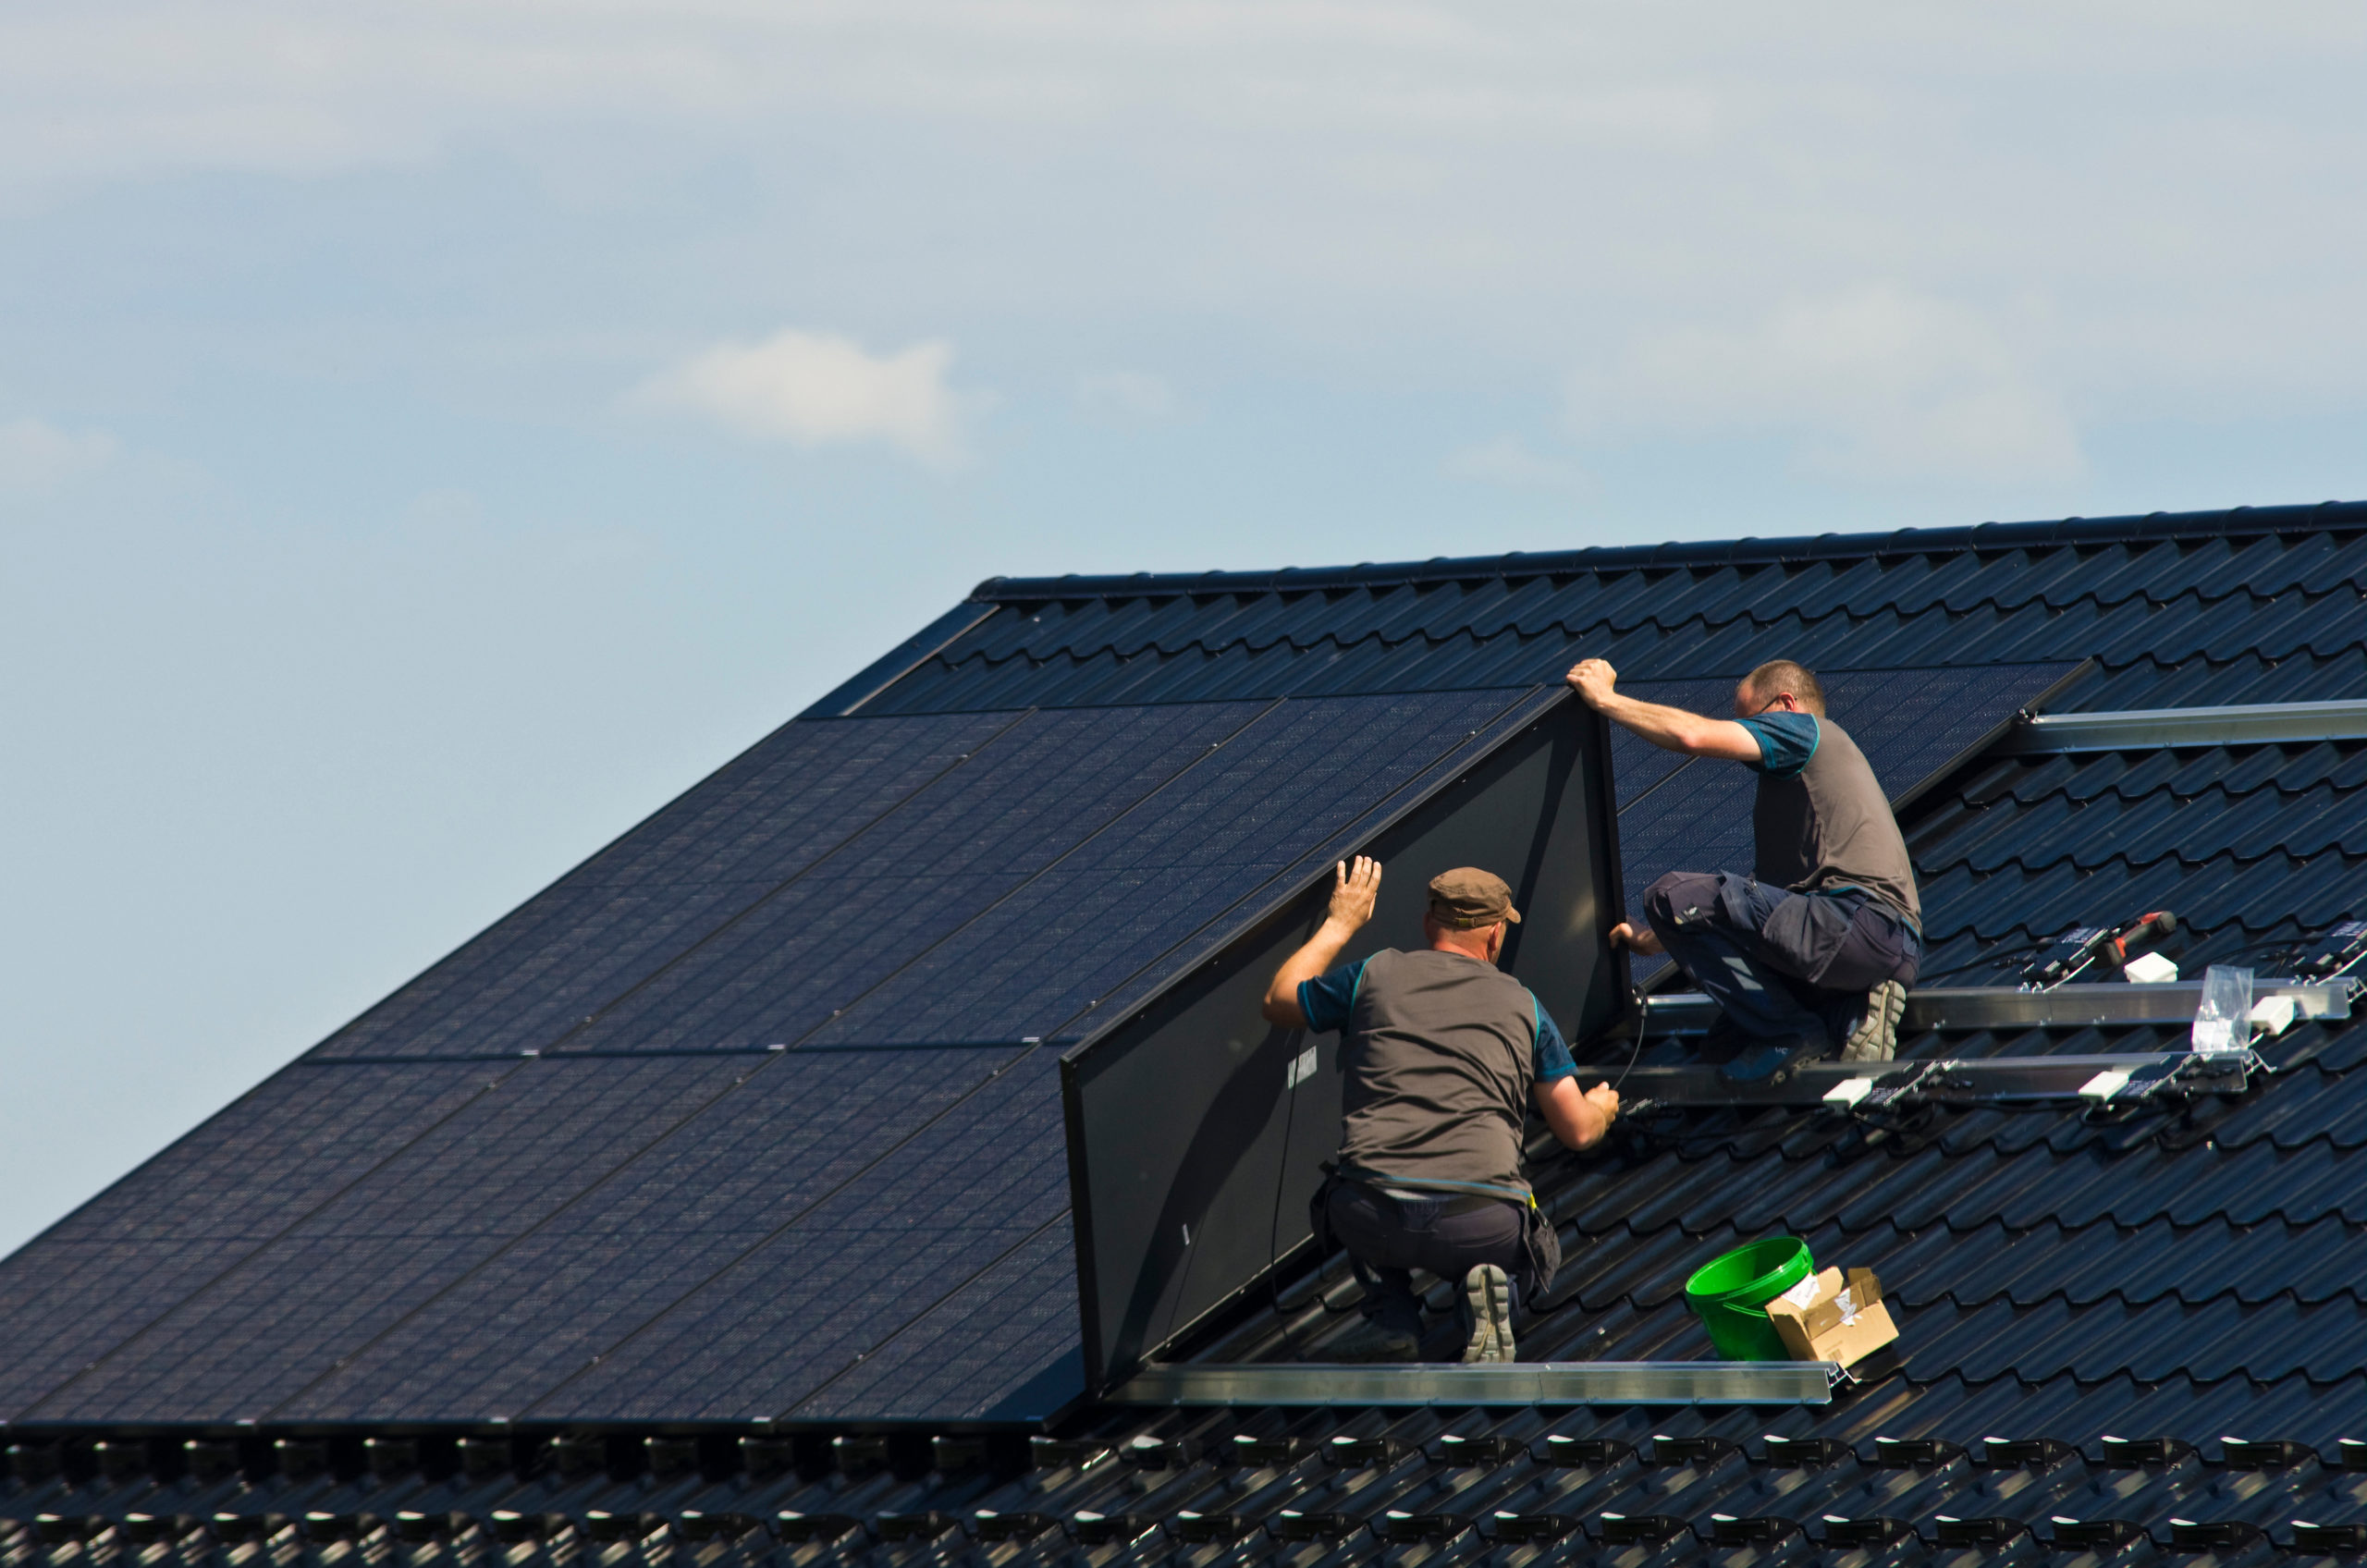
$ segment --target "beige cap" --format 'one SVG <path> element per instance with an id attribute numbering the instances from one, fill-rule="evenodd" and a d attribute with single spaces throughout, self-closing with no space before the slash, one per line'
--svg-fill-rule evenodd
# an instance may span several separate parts
<path id="1" fill-rule="evenodd" d="M 1478 928 L 1503 921 L 1518 924 L 1522 916 L 1512 907 L 1510 888 L 1500 876 L 1474 867 L 1460 867 L 1441 874 L 1429 883 L 1429 911 L 1441 925 L 1459 929 Z"/>

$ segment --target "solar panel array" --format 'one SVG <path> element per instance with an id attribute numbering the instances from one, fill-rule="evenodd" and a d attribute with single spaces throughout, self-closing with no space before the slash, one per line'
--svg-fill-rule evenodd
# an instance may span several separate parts
<path id="1" fill-rule="evenodd" d="M 1276 895 L 1527 720 L 1552 692 L 1497 691 L 797 721 L 779 730 L 0 1267 L 0 1308 L 12 1345 L 0 1366 L 0 1418 L 42 1423 L 1043 1417 L 1081 1390 L 1057 1053 L 1216 944 Z"/>

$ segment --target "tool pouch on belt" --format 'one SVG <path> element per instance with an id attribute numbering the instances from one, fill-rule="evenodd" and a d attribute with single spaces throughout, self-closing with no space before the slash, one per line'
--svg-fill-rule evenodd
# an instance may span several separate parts
<path id="1" fill-rule="evenodd" d="M 1767 902 L 1766 892 L 1735 878 L 1739 887 L 1721 886 L 1721 903 L 1738 925 L 1758 930 L 1764 958 L 1772 965 L 1820 986 L 1846 991 L 1864 991 L 1906 971 L 1907 927 L 1858 892 L 1777 894 L 1762 921 L 1746 917 L 1751 902 Z"/>
<path id="2" fill-rule="evenodd" d="M 1562 1266 L 1562 1250 L 1555 1226 L 1541 1206 L 1532 1203 L 1527 1209 L 1524 1252 L 1528 1270 L 1527 1279 L 1524 1282 L 1524 1298 L 1535 1307 L 1551 1288 Z"/>
<path id="3" fill-rule="evenodd" d="M 1328 1212 L 1331 1196 L 1341 1180 L 1336 1165 L 1330 1159 L 1319 1164 L 1324 1174 L 1309 1200 L 1308 1218 L 1312 1239 L 1318 1260 L 1328 1256 L 1338 1247 L 1331 1228 Z"/>
<path id="4" fill-rule="evenodd" d="M 1883 973 L 1852 986 L 1853 976 L 1835 975 L 1836 969 L 1854 970 L 1863 966 L 1848 962 L 1856 934 L 1854 909 L 1848 901 L 1810 894 L 1801 894 L 1781 899 L 1758 929 L 1771 959 L 1787 971 L 1816 985 L 1863 990 L 1888 974 L 1889 964 L 1883 965 Z"/>

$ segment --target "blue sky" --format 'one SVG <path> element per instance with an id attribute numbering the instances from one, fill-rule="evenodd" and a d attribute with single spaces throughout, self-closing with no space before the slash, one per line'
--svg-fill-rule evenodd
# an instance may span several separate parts
<path id="1" fill-rule="evenodd" d="M 2353 6 L 1355 4 L 786 3 L 158 4 L 20 5 L 0 18 L 0 1248 L 21 1242 L 994 573 L 1247 567 L 2367 496 L 2367 117 L 2357 105 L 2367 20 Z"/>

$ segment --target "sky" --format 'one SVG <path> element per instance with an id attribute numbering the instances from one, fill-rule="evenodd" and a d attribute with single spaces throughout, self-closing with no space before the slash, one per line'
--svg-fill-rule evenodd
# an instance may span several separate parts
<path id="1" fill-rule="evenodd" d="M 0 10 L 0 1251 L 32 1236 L 993 575 L 1242 568 L 2367 497 L 2367 13 L 2349 4 L 1683 4 L 1055 0 L 31 0 Z"/>

